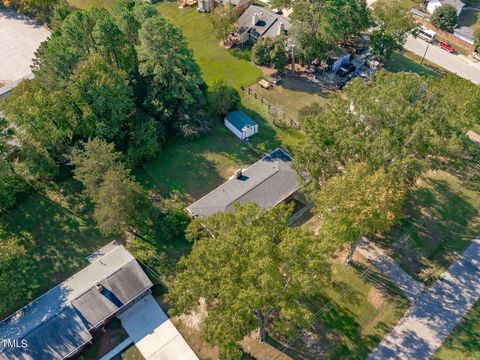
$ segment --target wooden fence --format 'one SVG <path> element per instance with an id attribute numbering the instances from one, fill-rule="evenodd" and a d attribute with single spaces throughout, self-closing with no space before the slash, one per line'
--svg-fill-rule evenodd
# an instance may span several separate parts
<path id="1" fill-rule="evenodd" d="M 255 99 L 261 102 L 268 110 L 269 114 L 273 117 L 274 121 L 277 119 L 282 120 L 291 126 L 299 130 L 303 130 L 301 124 L 297 121 L 275 106 L 270 103 L 266 98 L 259 94 L 254 90 L 250 88 L 245 88 L 243 87 L 240 89 Z"/>

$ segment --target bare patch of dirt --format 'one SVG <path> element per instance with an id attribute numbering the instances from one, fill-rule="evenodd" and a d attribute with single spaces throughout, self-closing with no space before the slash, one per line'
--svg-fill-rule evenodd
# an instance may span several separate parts
<path id="1" fill-rule="evenodd" d="M 368 295 L 368 301 L 377 309 L 381 307 L 387 300 L 386 295 L 381 291 L 374 286 L 371 286 Z"/>
<path id="2" fill-rule="evenodd" d="M 267 343 L 263 343 L 258 340 L 258 332 L 252 332 L 252 334 L 246 337 L 242 340 L 241 345 L 245 353 L 246 353 L 258 360 L 269 360 L 273 359 L 284 360 L 291 360 L 292 358 L 285 354 L 278 351 L 274 347 Z"/>
<path id="3" fill-rule="evenodd" d="M 207 315 L 206 305 L 204 301 L 200 299 L 200 303 L 194 311 L 188 314 L 183 314 L 179 316 L 171 318 L 171 321 L 185 339 L 189 345 L 201 360 L 215 360 L 219 359 L 219 349 L 207 343 L 203 336 L 201 329 L 201 325 Z"/>

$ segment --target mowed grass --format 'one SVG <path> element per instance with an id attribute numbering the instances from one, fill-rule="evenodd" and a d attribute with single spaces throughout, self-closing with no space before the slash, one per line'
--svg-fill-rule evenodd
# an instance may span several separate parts
<path id="1" fill-rule="evenodd" d="M 99 8 L 110 8 L 118 1 L 116 0 L 68 0 L 69 3 L 74 6 L 81 9 L 86 9 L 94 7 Z"/>
<path id="2" fill-rule="evenodd" d="M 480 302 L 478 302 L 467 314 L 465 318 L 459 323 L 438 351 L 434 354 L 433 359 L 436 360 L 476 360 L 480 359 Z"/>
<path id="3" fill-rule="evenodd" d="M 398 239 L 410 229 L 414 229 L 409 245 L 399 249 L 393 254 L 407 271 L 419 279 L 425 281 L 434 281 L 440 272 L 450 265 L 454 258 L 463 251 L 480 231 L 480 185 L 476 176 L 466 184 L 460 178 L 445 172 L 440 171 L 426 173 L 416 188 L 409 195 L 406 206 L 408 216 L 403 223 L 392 235 L 392 240 Z"/>
<path id="4" fill-rule="evenodd" d="M 88 264 L 86 257 L 94 251 L 113 240 L 100 235 L 92 220 L 85 215 L 90 211 L 85 204 L 83 198 L 75 196 L 68 190 L 62 195 L 54 191 L 50 191 L 46 194 L 34 193 L 8 214 L 0 218 L 0 224 L 6 231 L 19 236 L 23 244 L 27 249 L 32 260 L 32 266 L 29 270 L 30 280 L 27 296 L 19 302 L 6 314 L 0 314 L 0 319 L 21 307 L 78 271 Z M 63 186 L 77 192 L 79 191 L 78 185 L 70 181 Z"/>
<path id="5" fill-rule="evenodd" d="M 397 295 L 388 293 L 368 280 L 360 278 L 360 272 L 350 266 L 335 263 L 332 267 L 332 280 L 326 291 L 326 298 L 314 301 L 312 309 L 316 312 L 321 310 L 327 301 L 331 301 L 335 304 L 331 310 L 323 313 L 318 318 L 310 336 L 310 340 L 316 339 L 315 346 L 309 349 L 297 344 L 294 349 L 299 358 L 353 359 L 363 359 L 383 338 L 392 326 L 400 319 L 406 308 L 406 301 Z"/>
<path id="6" fill-rule="evenodd" d="M 424 60 L 423 65 L 420 65 L 421 57 L 407 51 L 403 51 L 402 53 L 394 53 L 389 60 L 386 61 L 384 65 L 385 69 L 394 72 L 410 72 L 417 73 L 421 75 L 438 77 L 447 72 L 443 69 L 432 63 L 427 60 Z"/>
<path id="7" fill-rule="evenodd" d="M 234 57 L 231 53 L 220 46 L 220 41 L 215 36 L 208 20 L 208 14 L 201 14 L 192 8 L 178 9 L 178 2 L 172 2 L 166 1 L 155 5 L 160 13 L 173 24 L 181 28 L 189 46 L 193 51 L 195 59 L 201 68 L 203 77 L 208 85 L 212 85 L 215 80 L 224 80 L 231 85 L 237 88 L 250 85 L 261 75 L 261 71 L 253 65 L 250 61 Z"/>

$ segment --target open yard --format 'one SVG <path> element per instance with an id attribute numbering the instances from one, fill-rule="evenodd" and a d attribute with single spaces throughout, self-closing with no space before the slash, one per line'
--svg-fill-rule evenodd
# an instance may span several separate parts
<path id="1" fill-rule="evenodd" d="M 467 314 L 465 318 L 460 322 L 447 339 L 439 350 L 434 354 L 433 359 L 438 360 L 476 360 L 480 359 L 480 302 L 478 302 Z"/>
<path id="2" fill-rule="evenodd" d="M 73 195 L 71 191 L 79 192 L 79 185 L 73 182 L 64 183 L 64 195 L 51 190 L 45 195 L 38 193 L 33 194 L 7 215 L 0 218 L 0 225 L 7 231 L 19 235 L 34 262 L 28 271 L 30 275 L 30 285 L 27 297 L 7 314 L 0 314 L 0 319 L 32 300 L 75 273 L 88 264 L 86 257 L 95 250 L 113 240 L 101 236 L 94 225 L 93 220 L 88 217 L 89 211 L 80 195 Z"/>
<path id="3" fill-rule="evenodd" d="M 401 227 L 392 234 L 392 240 L 399 238 L 414 226 L 412 236 L 407 246 L 402 247 L 393 254 L 405 270 L 418 279 L 429 282 L 434 280 L 443 269 L 449 266 L 453 258 L 467 247 L 471 239 L 479 233 L 480 229 L 480 186 L 476 178 L 465 184 L 457 177 L 440 171 L 427 173 L 421 180 L 416 189 L 412 191 L 407 201 L 406 207 L 408 215 Z"/>

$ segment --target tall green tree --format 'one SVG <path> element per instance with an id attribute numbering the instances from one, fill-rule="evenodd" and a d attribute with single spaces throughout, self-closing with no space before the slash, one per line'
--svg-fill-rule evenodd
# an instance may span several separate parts
<path id="1" fill-rule="evenodd" d="M 327 32 L 328 36 L 337 41 L 344 43 L 353 36 L 356 35 L 369 28 L 372 24 L 367 5 L 365 0 L 329 0 L 327 7 L 327 19 L 328 25 Z"/>
<path id="2" fill-rule="evenodd" d="M 25 298 L 28 297 L 28 289 L 30 289 L 32 284 L 32 280 L 29 272 L 31 265 L 30 257 L 18 238 L 5 233 L 1 228 L 0 230 L 0 296 L 2 300 L 0 303 L 0 314 L 7 315 L 14 308 L 18 307 L 18 303 L 23 303 Z"/>
<path id="3" fill-rule="evenodd" d="M 443 30 L 448 31 L 453 31 L 453 29 L 457 23 L 457 15 L 455 7 L 449 4 L 447 4 L 438 7 L 435 9 L 430 18 L 431 23 L 437 27 Z"/>
<path id="4" fill-rule="evenodd" d="M 99 188 L 108 172 L 113 169 L 123 168 L 121 161 L 121 154 L 116 151 L 113 144 L 100 139 L 92 139 L 80 144 L 82 146 L 74 149 L 70 156 L 70 164 L 74 166 L 74 177 L 83 184 L 85 193 L 94 199 L 98 194 Z"/>
<path id="5" fill-rule="evenodd" d="M 402 185 L 395 180 L 394 175 L 388 173 L 381 169 L 376 171 L 364 164 L 348 164 L 344 172 L 326 181 L 318 192 L 313 196 L 315 207 L 315 212 L 321 217 L 323 231 L 328 233 L 339 242 L 350 246 L 347 262 L 351 260 L 357 245 L 362 236 L 373 236 L 388 230 L 401 218 L 404 197 Z"/>
<path id="6" fill-rule="evenodd" d="M 134 111 L 134 104 L 132 98 L 132 90 L 128 84 L 127 75 L 122 71 L 114 70 L 103 58 L 98 55 L 93 55 L 77 66 L 69 81 L 68 88 L 68 92 L 79 113 L 79 123 L 75 131 L 76 135 L 81 139 L 85 140 L 89 138 L 97 137 L 109 140 L 117 140 L 125 124 L 129 119 Z"/>
<path id="7" fill-rule="evenodd" d="M 225 45 L 227 40 L 230 34 L 235 28 L 235 23 L 238 17 L 238 14 L 234 6 L 229 3 L 225 3 L 223 6 L 219 6 L 215 7 L 211 13 L 208 18 L 211 24 L 213 31 L 218 39 L 222 40 Z"/>
<path id="8" fill-rule="evenodd" d="M 181 31 L 162 18 L 158 16 L 145 20 L 139 32 L 139 43 L 137 50 L 140 74 L 147 79 L 148 87 L 148 93 L 145 104 L 148 109 L 168 127 L 187 137 L 194 137 L 209 129 L 210 123 L 203 112 L 206 101 L 204 92 L 205 86 L 200 74 L 200 70 L 194 59 L 191 51 L 187 46 Z"/>
<path id="9" fill-rule="evenodd" d="M 302 119 L 307 137 L 295 150 L 295 160 L 299 168 L 306 169 L 317 181 L 313 181 L 310 185 L 316 185 L 341 171 L 350 161 L 366 163 L 375 170 L 383 168 L 407 184 L 413 184 L 416 177 L 425 170 L 439 168 L 445 159 L 454 162 L 465 149 L 468 141 L 465 134 L 478 117 L 480 107 L 477 87 L 453 76 L 439 79 L 422 77 L 415 74 L 378 72 L 367 84 L 360 80 L 352 81 L 342 94 L 334 95 L 329 103 L 328 107 L 307 112 Z"/>
<path id="10" fill-rule="evenodd" d="M 401 0 L 394 0 L 386 2 L 382 2 L 375 6 L 373 13 L 373 16 L 376 27 L 370 35 L 372 49 L 375 54 L 388 60 L 395 52 L 401 51 L 408 35 L 410 31 L 414 28 L 415 24 L 413 19 L 409 12 L 405 11 L 401 4 Z"/>
<path id="11" fill-rule="evenodd" d="M 172 284 L 166 297 L 167 301 L 172 304 L 171 313 L 176 314 L 187 312 L 197 306 L 199 299 L 204 299 L 208 307 L 208 316 L 204 324 L 207 340 L 223 349 L 227 349 L 257 328 L 261 341 L 265 341 L 267 332 L 278 330 L 284 333 L 307 325 L 311 315 L 309 308 L 302 299 L 320 294 L 329 276 L 329 267 L 326 261 L 329 255 L 325 245 L 312 233 L 302 228 L 289 228 L 286 223 L 292 211 L 283 206 L 267 211 L 252 203 L 236 206 L 235 213 L 219 213 L 202 220 L 208 229 L 204 236 L 195 242 L 191 253 L 179 261 L 179 271 Z"/>
<path id="12" fill-rule="evenodd" d="M 227 115 L 231 111 L 237 108 L 241 101 L 240 96 L 238 92 L 235 88 L 228 85 L 223 81 L 216 81 L 211 88 L 209 92 L 208 100 L 213 113 L 218 117 L 223 120 L 223 117 Z"/>
<path id="13" fill-rule="evenodd" d="M 125 231 L 134 233 L 145 223 L 148 216 L 148 203 L 147 198 L 141 186 L 133 179 L 128 170 L 122 167 L 114 167 L 105 174 L 93 200 L 95 205 L 93 216 L 100 230 L 107 235 L 120 235 Z"/>

